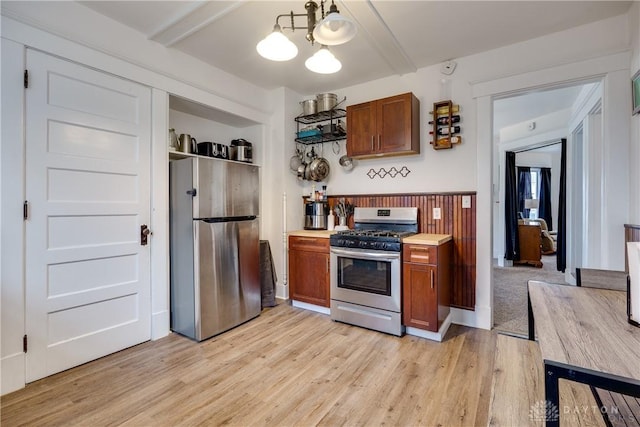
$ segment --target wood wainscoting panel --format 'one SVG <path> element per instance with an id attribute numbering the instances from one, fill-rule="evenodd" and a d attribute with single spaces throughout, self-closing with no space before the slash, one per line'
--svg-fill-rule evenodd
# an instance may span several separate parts
<path id="1" fill-rule="evenodd" d="M 328 201 L 331 207 L 338 203 L 338 199 L 343 198 L 352 205 L 358 207 L 418 207 L 419 233 L 451 234 L 453 238 L 451 306 L 474 311 L 475 305 L 476 261 L 476 192 L 461 192 L 459 193 L 426 193 L 404 194 L 354 195 L 333 195 L 328 197 Z M 441 208 L 441 220 L 433 219 L 433 208 Z M 463 197 L 469 197 L 471 201 L 471 208 L 462 208 Z M 349 227 L 353 229 L 354 224 L 352 215 L 348 223 Z"/>

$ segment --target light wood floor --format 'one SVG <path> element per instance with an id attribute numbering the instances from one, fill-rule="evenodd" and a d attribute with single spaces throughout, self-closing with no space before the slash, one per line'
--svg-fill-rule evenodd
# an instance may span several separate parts
<path id="1" fill-rule="evenodd" d="M 263 313 L 260 317 L 214 339 L 197 343 L 175 334 L 161 340 L 146 343 L 30 384 L 24 389 L 1 397 L 1 426 L 36 425 L 132 425 L 232 425 L 237 426 L 260 425 L 288 426 L 327 425 L 487 425 L 495 335 L 489 331 L 453 326 L 442 344 L 411 336 L 397 337 L 331 321 L 327 316 L 282 304 Z"/>

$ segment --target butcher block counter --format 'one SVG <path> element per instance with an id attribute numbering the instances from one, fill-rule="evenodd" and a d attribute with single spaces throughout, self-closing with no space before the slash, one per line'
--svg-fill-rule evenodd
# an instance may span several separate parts
<path id="1" fill-rule="evenodd" d="M 452 240 L 452 236 L 447 234 L 436 234 L 420 233 L 402 239 L 402 244 L 413 244 L 432 245 L 437 246 Z"/>
<path id="2" fill-rule="evenodd" d="M 409 244 L 440 245 L 449 241 L 452 240 L 452 236 L 447 234 L 438 234 L 420 233 L 402 239 L 403 243 Z M 328 239 L 331 235 L 336 233 L 338 231 L 332 230 L 295 230 L 288 232 L 288 236 L 299 237 L 324 238 Z"/>
<path id="3" fill-rule="evenodd" d="M 297 230 L 293 231 L 290 231 L 287 233 L 289 237 L 305 237 L 324 238 L 328 239 L 331 235 L 336 233 L 335 229 L 330 231 L 327 230 Z"/>

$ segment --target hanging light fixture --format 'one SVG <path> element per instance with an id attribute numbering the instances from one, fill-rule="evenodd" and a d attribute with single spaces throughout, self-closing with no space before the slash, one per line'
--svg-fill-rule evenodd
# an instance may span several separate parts
<path id="1" fill-rule="evenodd" d="M 341 62 L 329 51 L 328 46 L 322 45 L 319 51 L 305 61 L 306 68 L 314 72 L 322 74 L 331 74 L 339 71 L 342 67 Z"/>
<path id="2" fill-rule="evenodd" d="M 292 59 L 297 56 L 298 50 L 297 46 L 286 37 L 282 32 L 280 26 L 276 23 L 274 27 L 274 31 L 258 43 L 256 47 L 257 50 L 260 55 L 267 59 L 275 61 L 286 61 Z"/>
<path id="3" fill-rule="evenodd" d="M 286 61 L 296 57 L 299 48 L 283 34 L 282 29 L 303 29 L 307 30 L 305 38 L 313 45 L 316 40 L 321 44 L 321 49 L 305 61 L 305 65 L 309 70 L 319 73 L 327 74 L 334 73 L 340 70 L 343 64 L 328 50 L 327 45 L 336 45 L 344 43 L 352 39 L 357 31 L 355 24 L 347 18 L 341 15 L 333 2 L 328 13 L 324 14 L 324 0 L 321 1 L 321 20 L 316 26 L 316 12 L 319 6 L 315 1 L 311 0 L 305 3 L 306 14 L 296 14 L 292 11 L 288 14 L 277 15 L 273 32 L 258 43 L 256 49 L 260 55 L 267 59 L 277 61 Z M 295 27 L 294 18 L 303 16 L 307 18 L 307 27 Z M 283 17 L 290 17 L 291 27 L 281 27 L 278 20 Z"/>
<path id="4" fill-rule="evenodd" d="M 340 14 L 336 6 L 333 1 L 327 14 L 314 28 L 313 33 L 314 39 L 320 43 L 326 45 L 339 45 L 350 41 L 357 34 L 357 29 L 353 21 Z"/>

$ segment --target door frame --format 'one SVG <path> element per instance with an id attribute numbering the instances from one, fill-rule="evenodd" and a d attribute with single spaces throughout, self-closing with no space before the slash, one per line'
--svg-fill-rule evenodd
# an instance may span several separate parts
<path id="1" fill-rule="evenodd" d="M 16 142 L 12 144 L 3 144 L 0 148 L 0 166 L 2 208 L 1 213 L 2 233 L 0 275 L 2 282 L 3 319 L 1 335 L 3 349 L 0 359 L 2 378 L 0 385 L 0 395 L 25 387 L 26 383 L 26 359 L 22 344 L 26 332 L 25 259 L 26 246 L 25 237 L 25 226 L 21 208 L 26 196 L 25 94 L 26 90 L 21 84 L 26 66 L 26 45 L 2 38 L 2 58 L 3 62 L 2 79 L 2 140 Z M 169 334 L 169 265 L 168 232 L 168 153 L 165 142 L 168 125 L 169 105 L 168 92 L 151 87 L 150 214 L 149 228 L 155 232 L 150 240 L 151 322 L 151 339 L 156 340 Z M 63 58 L 68 61 L 90 67 L 85 63 Z M 149 86 L 143 82 L 134 81 L 139 84 Z M 57 56 L 53 53 L 42 51 L 50 55 Z M 127 77 L 118 77 L 131 80 Z"/>
<path id="2" fill-rule="evenodd" d="M 493 99 L 528 90 L 537 90 L 584 80 L 603 79 L 603 129 L 606 140 L 622 141 L 607 153 L 606 164 L 619 166 L 619 170 L 610 171 L 609 185 L 620 185 L 620 191 L 609 195 L 602 201 L 605 206 L 618 206 L 607 210 L 605 220 L 608 225 L 608 233 L 601 246 L 609 253 L 603 263 L 607 268 L 620 269 L 616 257 L 624 264 L 623 232 L 618 237 L 612 232 L 628 218 L 629 207 L 628 196 L 628 165 L 627 156 L 629 152 L 630 116 L 628 109 L 630 104 L 629 77 L 629 51 L 623 52 L 499 79 L 472 84 L 472 97 L 476 100 L 477 116 L 477 157 L 478 161 L 477 202 L 478 224 L 488 224 L 490 227 L 478 227 L 477 242 L 476 309 L 478 326 L 491 330 L 493 323 L 493 279 L 492 275 L 493 255 L 493 227 L 497 226 L 493 220 L 494 191 L 493 186 L 494 161 L 493 124 Z"/>

